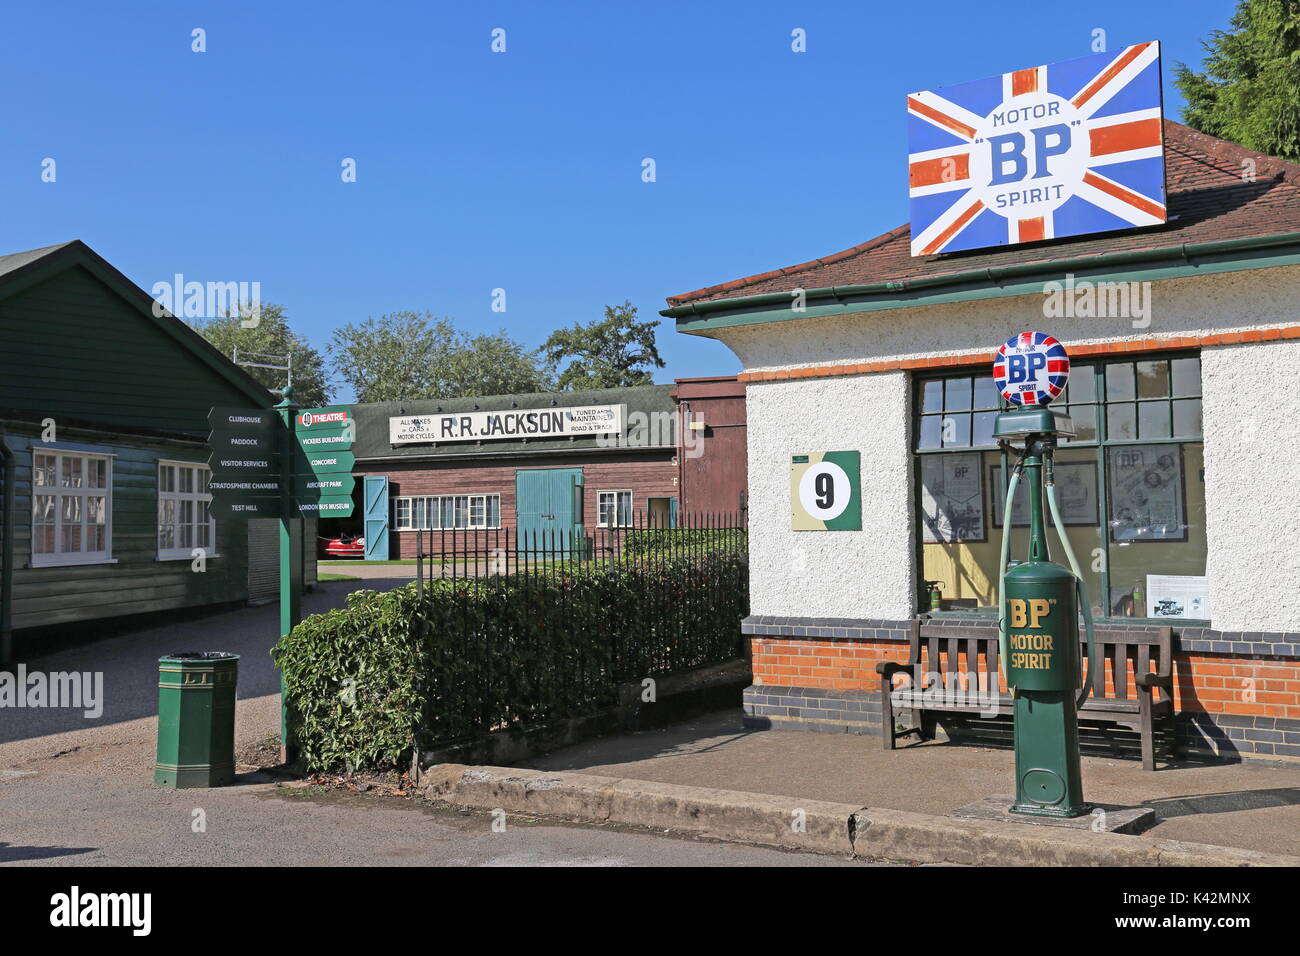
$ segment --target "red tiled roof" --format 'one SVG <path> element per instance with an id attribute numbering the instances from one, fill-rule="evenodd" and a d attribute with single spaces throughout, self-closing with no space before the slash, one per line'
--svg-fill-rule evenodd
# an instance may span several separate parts
<path id="1" fill-rule="evenodd" d="M 1114 252 L 1175 248 L 1185 244 L 1300 232 L 1300 165 L 1252 151 L 1165 119 L 1166 185 L 1170 222 L 1164 226 L 965 253 L 925 257 L 910 256 L 910 227 L 906 224 L 852 248 L 800 264 L 669 297 L 671 306 L 803 289 L 815 289 L 938 276 L 987 268 L 1054 261 Z M 1246 160 L 1254 160 L 1254 182 L 1245 182 Z"/>

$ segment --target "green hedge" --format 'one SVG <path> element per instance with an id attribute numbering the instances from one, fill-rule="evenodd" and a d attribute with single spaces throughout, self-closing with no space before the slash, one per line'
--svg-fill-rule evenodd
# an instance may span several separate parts
<path id="1" fill-rule="evenodd" d="M 627 532 L 623 540 L 623 554 L 631 556 L 645 555 L 655 552 L 669 551 L 676 556 L 692 550 L 711 550 L 719 548 L 733 549 L 739 542 L 743 548 L 746 532 L 736 529 L 684 528 L 635 530 Z"/>
<path id="2" fill-rule="evenodd" d="M 387 592 L 361 591 L 349 595 L 346 607 L 305 619 L 271 651 L 285 678 L 301 755 L 309 770 L 380 769 L 408 761 L 416 733 L 424 747 L 590 713 L 616 704 L 618 683 L 734 659 L 742 650 L 739 622 L 749 611 L 745 551 L 716 549 L 693 555 L 562 566 L 548 573 L 430 582 L 421 603 L 414 583 Z"/>

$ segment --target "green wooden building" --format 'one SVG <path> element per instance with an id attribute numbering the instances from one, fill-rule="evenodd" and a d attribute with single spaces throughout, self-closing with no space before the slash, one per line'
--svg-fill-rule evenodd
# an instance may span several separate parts
<path id="1" fill-rule="evenodd" d="M 274 403 L 269 392 L 181 321 L 156 307 L 150 296 L 80 241 L 0 257 L 0 452 L 4 459 L 1 558 L 12 577 L 11 598 L 0 607 L 5 645 L 16 631 L 23 656 L 36 653 L 49 630 L 107 618 L 248 601 L 250 593 L 249 555 L 275 527 L 250 528 L 247 521 L 215 521 L 208 515 L 207 414 L 212 405 L 264 408 Z M 203 571 L 196 567 L 195 548 L 203 549 Z M 35 647 L 23 638 L 36 634 Z"/>

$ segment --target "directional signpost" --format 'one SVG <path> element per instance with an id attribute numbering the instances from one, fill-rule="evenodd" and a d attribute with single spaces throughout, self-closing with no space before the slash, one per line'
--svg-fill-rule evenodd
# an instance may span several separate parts
<path id="1" fill-rule="evenodd" d="M 353 479 L 355 424 L 347 405 L 303 410 L 293 402 L 291 387 L 282 390 L 283 400 L 273 409 L 212 408 L 209 417 L 211 514 L 218 519 L 273 518 L 280 519 L 280 587 L 281 635 L 287 634 L 300 621 L 303 580 L 302 517 L 350 517 L 353 512 Z M 291 726 L 282 676 L 282 759 L 287 763 L 293 756 Z"/>

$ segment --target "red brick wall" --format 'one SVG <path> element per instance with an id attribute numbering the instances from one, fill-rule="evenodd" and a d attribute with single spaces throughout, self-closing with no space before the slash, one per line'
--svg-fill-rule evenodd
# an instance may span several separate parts
<path id="1" fill-rule="evenodd" d="M 1176 711 L 1300 719 L 1300 661 L 1237 655 L 1210 655 L 1197 652 L 1179 652 L 1174 657 L 1174 692 Z M 770 638 L 751 639 L 754 681 L 755 685 L 807 687 L 837 690 L 879 691 L 879 679 L 874 666 L 883 660 L 906 661 L 906 643 Z M 1136 697 L 1131 671 L 1127 685 L 1131 699 Z M 1108 673 L 1108 692 L 1114 689 Z"/>
<path id="2" fill-rule="evenodd" d="M 520 469 L 561 468 L 582 468 L 585 481 L 583 522 L 590 531 L 597 526 L 598 491 L 631 489 L 633 496 L 633 508 L 639 514 L 644 514 L 649 497 L 676 497 L 677 469 L 669 452 L 620 452 L 607 453 L 598 459 L 566 458 L 511 459 L 503 462 L 485 460 L 476 462 L 398 461 L 383 463 L 358 463 L 355 472 L 360 486 L 361 475 L 385 475 L 389 477 L 389 497 L 462 494 L 499 494 L 501 499 L 501 526 L 513 529 L 516 525 L 516 471 Z M 415 557 L 417 546 L 416 533 L 390 530 L 395 556 L 406 558 Z M 464 538 L 461 532 L 457 535 L 458 547 Z"/>

